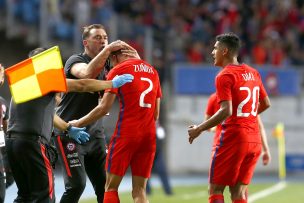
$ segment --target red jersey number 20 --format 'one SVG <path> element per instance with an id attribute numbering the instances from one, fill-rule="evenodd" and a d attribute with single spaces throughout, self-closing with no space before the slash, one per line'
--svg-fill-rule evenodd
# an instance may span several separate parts
<path id="1" fill-rule="evenodd" d="M 256 116 L 257 114 L 258 109 L 259 93 L 260 89 L 259 86 L 255 86 L 252 90 L 248 87 L 240 87 L 240 91 L 244 91 L 247 92 L 247 95 L 245 99 L 238 105 L 237 112 L 237 117 L 247 117 L 251 115 Z M 251 112 L 244 112 L 243 107 L 252 99 Z"/>

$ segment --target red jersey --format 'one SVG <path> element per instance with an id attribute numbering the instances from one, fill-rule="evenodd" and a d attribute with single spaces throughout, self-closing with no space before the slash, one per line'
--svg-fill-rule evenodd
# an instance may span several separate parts
<path id="1" fill-rule="evenodd" d="M 155 136 L 155 122 L 154 115 L 156 100 L 162 96 L 162 94 L 157 70 L 149 64 L 142 60 L 136 59 L 129 59 L 117 65 L 108 74 L 106 79 L 111 80 L 117 75 L 128 74 L 132 74 L 134 78 L 133 82 L 126 84 L 119 88 L 106 90 L 106 92 L 110 92 L 114 93 L 119 97 L 120 107 L 119 115 L 114 135 L 119 136 L 126 136 L 130 137 L 137 136 Z"/>
<path id="2" fill-rule="evenodd" d="M 220 104 L 218 103 L 216 93 L 212 93 L 214 94 L 211 94 L 208 100 L 208 101 L 205 114 L 210 115 L 208 116 L 213 116 L 220 108 Z M 220 124 L 216 126 L 216 130 L 214 136 L 213 146 L 217 145 L 219 142 L 221 131 L 221 124 Z"/>
<path id="3" fill-rule="evenodd" d="M 245 64 L 241 65 L 227 65 L 216 77 L 216 91 L 218 102 L 225 101 L 232 101 L 232 109 L 233 107 L 232 115 L 225 120 L 222 124 L 222 129 L 221 136 L 219 145 L 226 143 L 251 142 L 261 143 L 257 115 L 259 101 L 264 99 L 267 95 L 258 71 Z"/>

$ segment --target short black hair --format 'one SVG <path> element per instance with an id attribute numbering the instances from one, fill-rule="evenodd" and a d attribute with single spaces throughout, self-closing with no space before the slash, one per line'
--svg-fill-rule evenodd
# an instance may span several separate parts
<path id="1" fill-rule="evenodd" d="M 111 55 L 109 56 L 118 55 L 122 54 L 122 49 L 118 49 L 120 50 L 113 51 L 109 54 Z"/>
<path id="2" fill-rule="evenodd" d="M 237 55 L 241 46 L 241 41 L 239 37 L 235 34 L 231 32 L 230 33 L 226 33 L 222 34 L 216 36 L 216 41 L 220 42 L 220 43 L 225 45 L 231 53 Z"/>
<path id="3" fill-rule="evenodd" d="M 28 57 L 31 57 L 36 55 L 48 49 L 44 47 L 39 47 L 37 48 L 36 48 L 32 50 L 28 53 Z"/>

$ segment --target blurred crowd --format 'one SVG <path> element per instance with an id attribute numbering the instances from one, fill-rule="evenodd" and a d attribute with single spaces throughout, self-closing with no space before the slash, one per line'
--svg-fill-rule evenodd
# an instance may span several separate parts
<path id="1" fill-rule="evenodd" d="M 49 26 L 52 37 L 64 40 L 70 40 L 75 30 L 75 21 L 89 24 L 96 23 L 101 23 L 110 28 L 110 19 L 115 15 L 119 15 L 119 33 L 117 37 L 128 42 L 137 49 L 142 56 L 144 51 L 144 32 L 147 27 L 153 28 L 153 54 L 158 64 L 162 62 L 157 60 L 165 53 L 168 60 L 174 62 L 209 63 L 213 60 L 210 56 L 214 42 L 214 36 L 221 33 L 231 31 L 242 37 L 243 45 L 240 56 L 240 60 L 252 64 L 263 65 L 267 64 L 275 67 L 282 68 L 288 65 L 304 65 L 304 0 L 166 0 L 80 0 L 48 0 L 48 7 L 50 15 Z M 27 24 L 39 24 L 39 0 L 14 0 L 13 12 L 15 16 Z M 5 6 L 5 0 L 0 0 L 0 6 Z M 77 5 L 77 10 L 73 8 Z"/>

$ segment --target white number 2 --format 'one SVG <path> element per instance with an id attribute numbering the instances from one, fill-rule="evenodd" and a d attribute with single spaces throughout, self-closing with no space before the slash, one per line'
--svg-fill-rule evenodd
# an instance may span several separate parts
<path id="1" fill-rule="evenodd" d="M 252 95 L 251 92 L 251 91 L 249 87 L 240 87 L 240 90 L 243 91 L 247 91 L 247 97 L 238 105 L 237 112 L 237 116 L 240 117 L 248 117 L 251 113 L 251 115 L 256 116 L 257 114 L 258 108 L 256 108 L 257 103 L 259 95 L 259 87 L 257 86 L 255 86 L 252 91 Z M 252 108 L 250 113 L 248 112 L 243 112 L 243 106 L 247 104 L 252 97 Z"/>
<path id="2" fill-rule="evenodd" d="M 140 107 L 151 108 L 152 105 L 149 103 L 145 103 L 144 100 L 145 96 L 150 92 L 151 92 L 153 88 L 153 84 L 151 80 L 148 78 L 141 77 L 142 82 L 143 81 L 147 81 L 149 83 L 149 87 L 141 93 L 140 97 L 139 104 Z"/>

